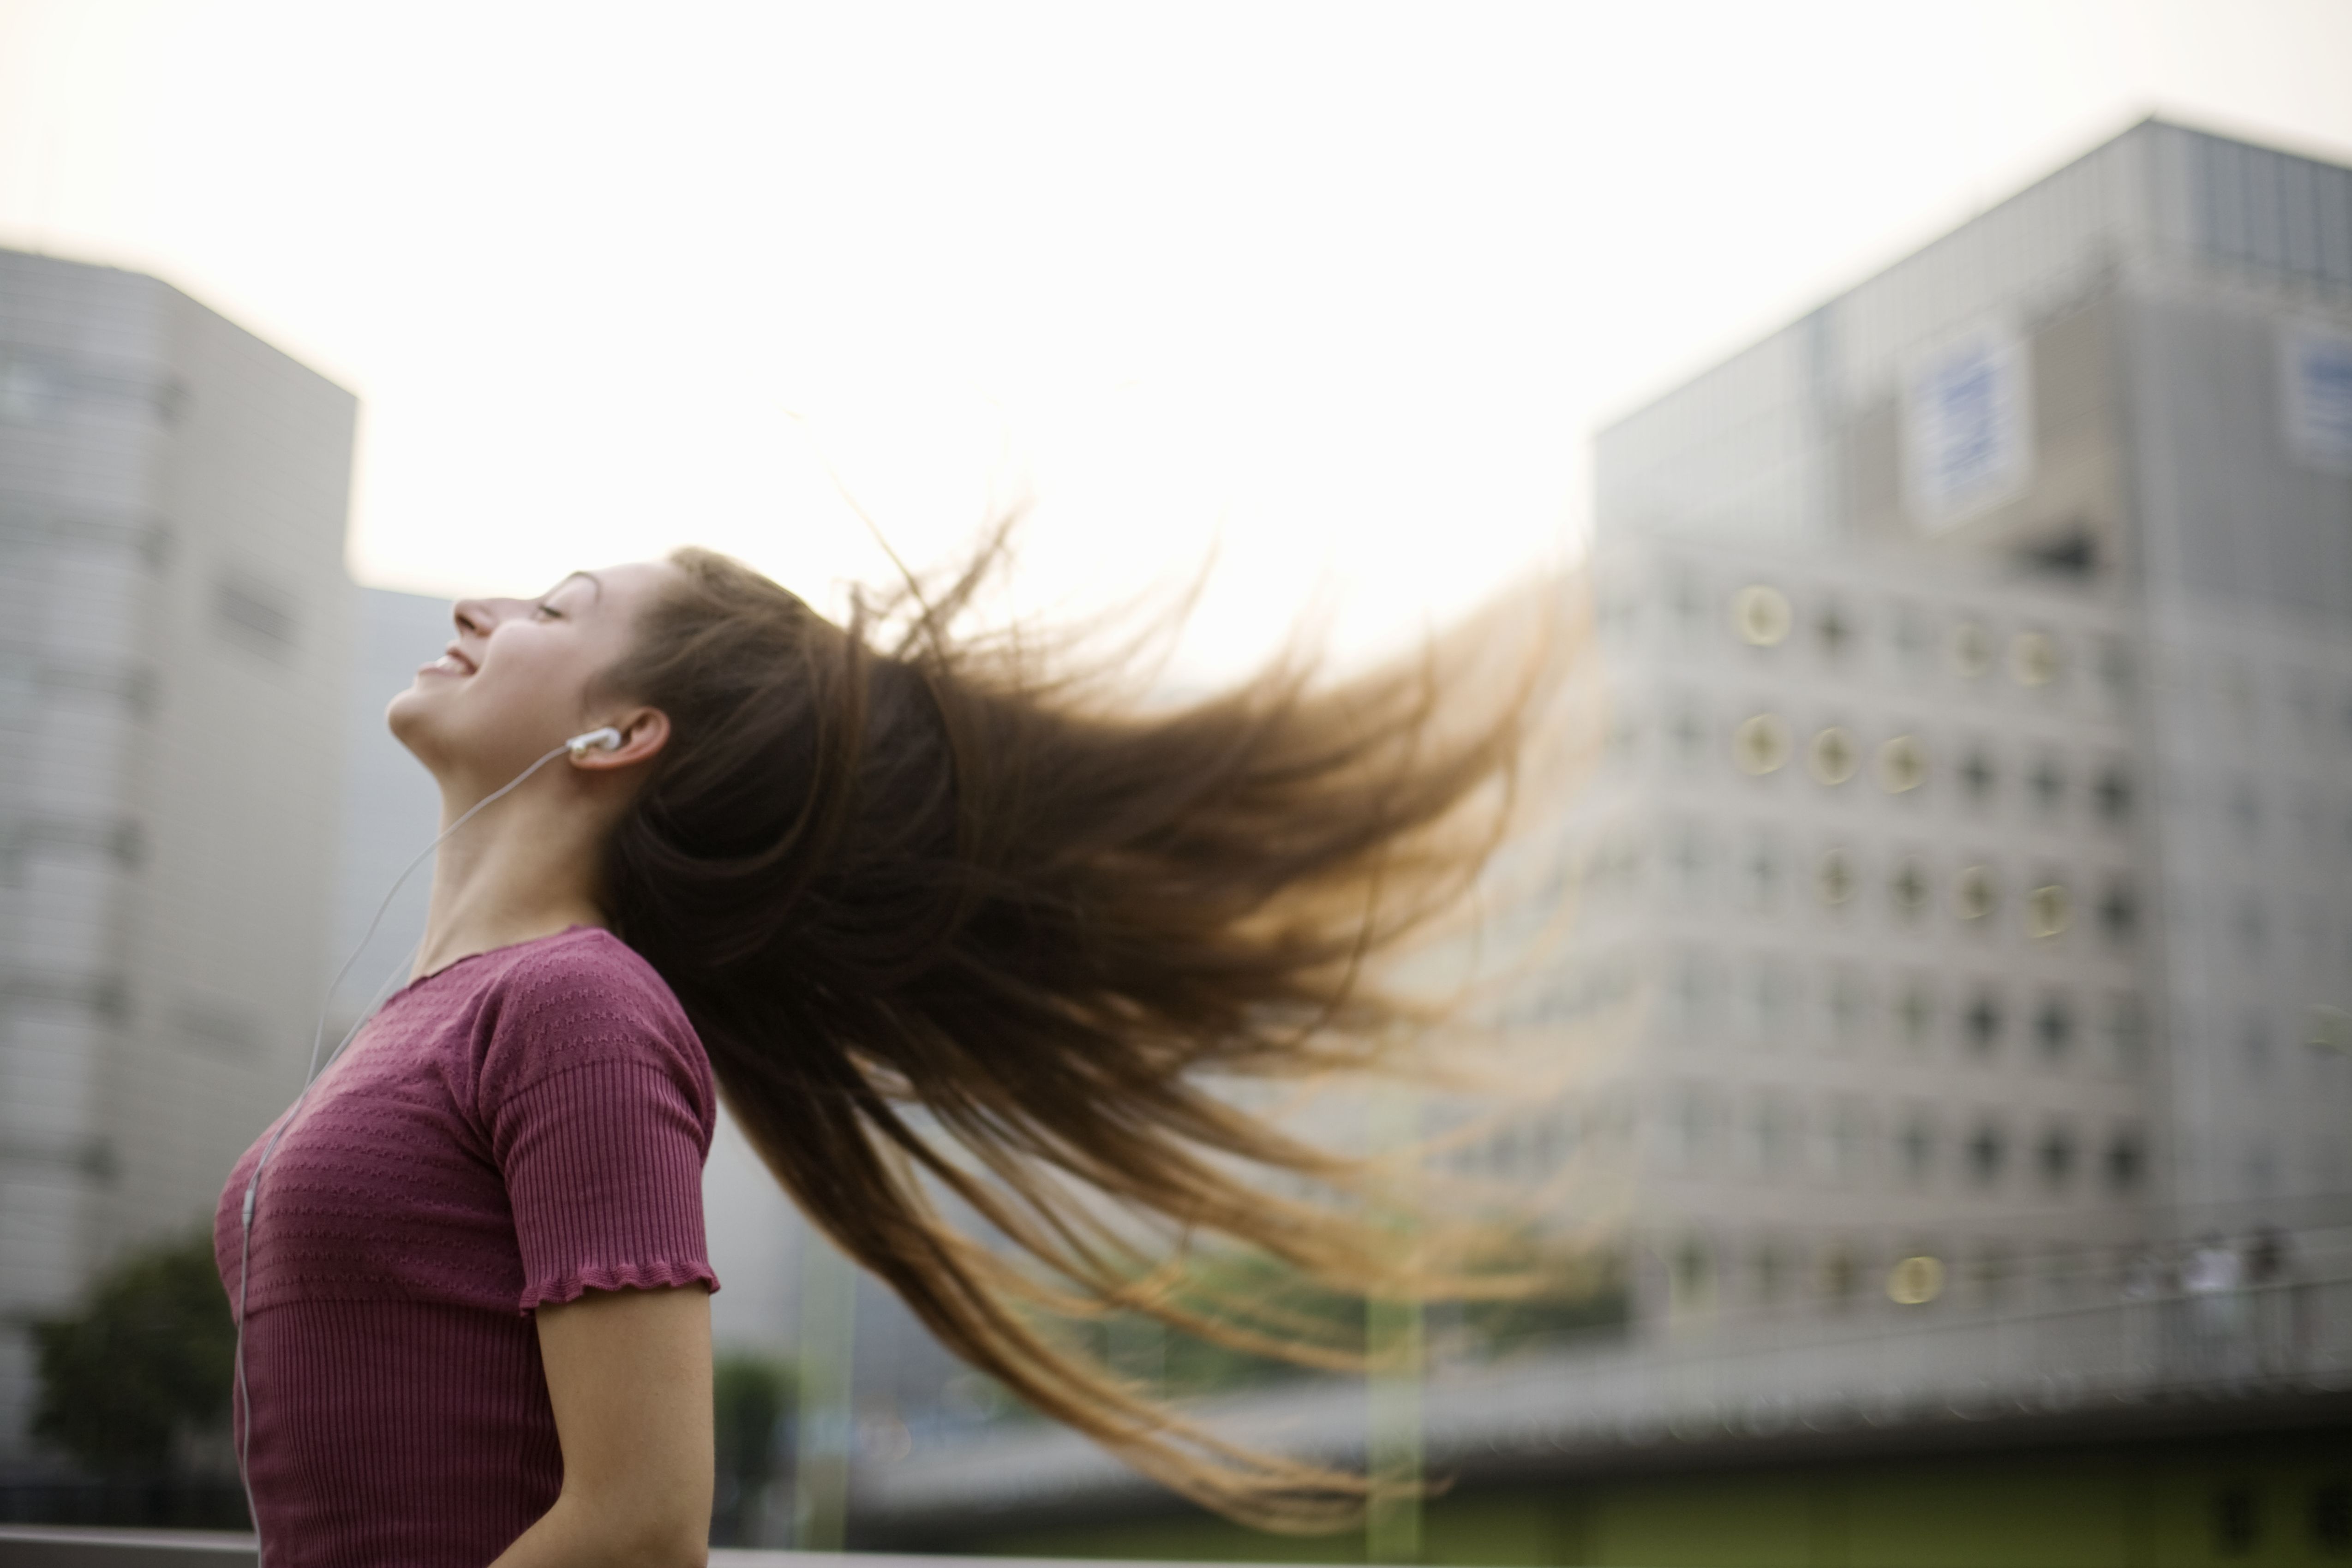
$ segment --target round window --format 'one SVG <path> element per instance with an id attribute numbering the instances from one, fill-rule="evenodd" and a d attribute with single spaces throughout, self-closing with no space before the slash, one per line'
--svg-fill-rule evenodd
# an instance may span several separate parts
<path id="1" fill-rule="evenodd" d="M 2018 633 L 2010 645 L 2009 663 L 2011 675 L 2020 685 L 2035 688 L 2050 685 L 2062 671 L 2059 651 L 2055 640 L 2047 634 L 2036 630 Z"/>
<path id="2" fill-rule="evenodd" d="M 1765 713 L 1753 716 L 1740 724 L 1734 735 L 1734 756 L 1738 766 L 1748 774 L 1762 775 L 1775 772 L 1787 763 L 1791 748 L 1790 731 L 1785 721 L 1776 714 Z"/>
<path id="3" fill-rule="evenodd" d="M 1972 621 L 1962 621 L 1955 624 L 1950 632 L 1948 648 L 1952 668 L 1964 678 L 1972 679 L 1981 676 L 1991 668 L 1995 650 L 1992 637 L 1983 626 Z"/>
<path id="4" fill-rule="evenodd" d="M 1811 741 L 1809 752 L 1809 770 L 1817 781 L 1827 785 L 1841 784 L 1853 777 L 1858 767 L 1859 749 L 1852 735 L 1841 727 L 1832 726 L 1820 731 Z"/>
<path id="5" fill-rule="evenodd" d="M 1733 629 L 1742 641 L 1756 647 L 1777 646 L 1787 637 L 1794 618 L 1789 600 L 1779 589 L 1764 584 L 1749 584 L 1739 589 L 1733 598 L 1731 611 Z"/>
<path id="6" fill-rule="evenodd" d="M 1992 912 L 1997 901 L 1995 881 L 1990 867 L 1978 865 L 1964 868 L 1956 878 L 1954 888 L 1954 910 L 1960 919 L 1969 921 L 1979 920 Z"/>
<path id="7" fill-rule="evenodd" d="M 2026 908 L 2028 930 L 2037 940 L 2053 937 L 2066 930 L 2071 921 L 2071 900 L 2065 889 L 2061 885 L 2053 883 L 2033 889 L 2027 896 Z"/>
<path id="8" fill-rule="evenodd" d="M 1927 774 L 1927 757 L 1924 747 L 1914 736 L 1897 735 L 1883 743 L 1878 752 L 1878 776 L 1882 788 L 1892 794 L 1906 793 L 1925 784 Z"/>

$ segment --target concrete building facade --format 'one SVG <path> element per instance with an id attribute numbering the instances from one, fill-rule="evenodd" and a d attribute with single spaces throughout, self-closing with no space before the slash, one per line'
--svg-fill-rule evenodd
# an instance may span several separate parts
<path id="1" fill-rule="evenodd" d="M 2172 1429 L 2341 1427 L 2352 1376 L 2352 170 L 2148 121 L 1599 434 L 1591 585 L 1612 737 L 1549 840 L 1502 870 L 1494 907 L 1568 923 L 1559 954 L 1505 1005 L 1511 1036 L 1558 1042 L 1559 1074 L 1484 1110 L 1451 1156 L 1459 1169 L 1523 1193 L 1563 1194 L 1565 1224 L 1615 1231 L 1631 1263 L 1629 1332 L 1436 1368 L 1420 1405 L 1427 1455 L 1466 1480 L 1661 1471 L 1832 1451 L 1942 1453 L 1963 1444 L 2116 1441 Z M 951 1542 L 960 1508 L 1037 1522 L 1152 1508 L 1151 1490 L 1066 1436 L 990 1435 L 859 1471 L 876 1539 Z M 1231 1399 L 1230 1429 L 1346 1460 L 1367 1452 L 1362 1391 L 1335 1384 Z"/>
<path id="2" fill-rule="evenodd" d="M 351 395 L 161 281 L 112 268 L 0 251 L 0 1447 L 20 1444 L 31 1388 L 23 1319 L 58 1308 L 122 1247 L 205 1218 L 235 1157 L 299 1087 L 318 1005 L 333 871 L 350 592 L 342 558 L 356 403 Z"/>
<path id="3" fill-rule="evenodd" d="M 1841 574 L 1870 574 L 1843 595 L 1865 650 L 1916 672 L 1901 700 L 1945 731 L 1911 799 L 1949 808 L 1929 835 L 1945 856 L 1992 866 L 2012 916 L 2033 885 L 2065 885 L 2073 924 L 1995 960 L 2011 990 L 2066 986 L 2095 1001 L 1993 1004 L 2043 1045 L 2074 1036 L 2053 1006 L 2108 1037 L 2149 1042 L 2134 1080 L 2093 1119 L 2148 1129 L 2138 1156 L 2123 1131 L 2084 1132 L 2074 1159 L 2057 1158 L 2066 1134 L 2014 1135 L 2043 1169 L 2138 1170 L 2147 1228 L 2160 1236 L 2344 1222 L 2352 1064 L 2322 1047 L 2352 999 L 2352 800 L 2341 784 L 2352 757 L 2352 171 L 2150 121 L 1601 435 L 1597 465 L 1602 592 L 1638 617 L 1643 569 L 1612 563 L 1675 542 L 1738 576 L 1700 590 L 1717 636 L 1749 661 L 1707 683 L 1727 702 L 1777 654 L 1789 701 L 1820 699 L 1802 651 L 1766 650 L 1747 605 L 1788 592 L 1817 623 Z M 1963 991 L 1990 953 L 1957 934 L 1935 963 Z M 1818 626 L 1797 624 L 1789 646 L 1819 642 Z"/>
<path id="4" fill-rule="evenodd" d="M 1904 1258 L 1935 1258 L 1937 1286 L 1990 1306 L 2104 1277 L 2149 1244 L 2162 1080 L 2146 1000 L 2154 969 L 2144 907 L 2144 784 L 2130 737 L 2136 679 L 2111 595 L 1943 572 L 1927 581 L 1894 563 L 1636 540 L 1606 547 L 1594 564 L 1614 719 L 1608 753 L 1570 812 L 1556 881 L 1575 911 L 1565 967 L 1520 1004 L 1519 1026 L 1588 1041 L 1577 1089 L 1487 1144 L 1489 1175 L 1546 1181 L 1538 1151 L 1581 1160 L 1571 1194 L 1600 1180 L 1627 1194 L 1640 1317 L 1699 1320 L 1763 1311 L 1885 1310 L 1888 1271 Z"/>

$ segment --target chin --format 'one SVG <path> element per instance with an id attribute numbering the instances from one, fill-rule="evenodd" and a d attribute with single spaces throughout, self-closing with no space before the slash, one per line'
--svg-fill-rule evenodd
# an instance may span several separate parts
<path id="1" fill-rule="evenodd" d="M 391 698 L 384 711 L 385 723 L 392 735 L 409 750 L 424 759 L 432 730 L 430 701 L 420 680 Z"/>

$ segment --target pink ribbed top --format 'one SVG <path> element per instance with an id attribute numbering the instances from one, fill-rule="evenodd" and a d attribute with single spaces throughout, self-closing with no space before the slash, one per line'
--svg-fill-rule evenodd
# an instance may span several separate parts
<path id="1" fill-rule="evenodd" d="M 244 1348 L 251 1411 L 250 1471 L 267 1568 L 482 1568 L 556 1500 L 563 1469 L 530 1310 L 596 1289 L 718 1284 L 707 1260 L 699 1180 L 714 1127 L 715 1098 L 708 1059 L 676 999 L 650 965 L 605 931 L 580 928 L 464 959 L 394 994 L 318 1083 L 264 1169 L 253 1226 Z M 215 1215 L 216 1261 L 232 1301 L 237 1299 L 241 1196 L 263 1143 L 256 1142 L 231 1174 Z"/>

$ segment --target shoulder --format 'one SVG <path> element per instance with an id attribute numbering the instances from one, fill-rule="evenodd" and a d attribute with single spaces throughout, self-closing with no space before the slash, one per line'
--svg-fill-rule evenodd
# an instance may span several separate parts
<path id="1" fill-rule="evenodd" d="M 675 1017 L 683 1022 L 682 1010 L 667 985 L 649 963 L 606 930 L 591 927 L 574 927 L 558 934 L 518 946 L 489 984 L 488 994 L 503 1007 L 527 1015 L 548 1011 L 610 1010 L 631 1016 Z"/>
<path id="2" fill-rule="evenodd" d="M 560 1072 L 608 1062 L 639 1062 L 699 1079 L 707 1079 L 708 1067 L 698 1041 L 674 994 L 650 963 L 607 931 L 582 927 L 521 945 L 486 979 L 480 1016 L 485 1077 L 509 1091 Z"/>

